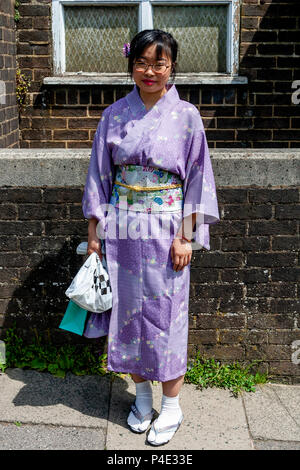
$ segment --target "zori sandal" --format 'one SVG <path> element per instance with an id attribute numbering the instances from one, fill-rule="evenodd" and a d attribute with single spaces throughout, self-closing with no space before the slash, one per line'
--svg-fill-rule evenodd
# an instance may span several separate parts
<path id="1" fill-rule="evenodd" d="M 143 416 L 137 408 L 135 404 L 131 404 L 131 411 L 128 417 L 127 422 L 128 425 L 133 432 L 138 433 L 142 433 L 146 431 L 154 416 L 155 412 L 156 411 L 152 408 L 150 412 Z M 132 412 L 138 421 L 135 426 L 129 424 L 129 418 Z"/>
<path id="2" fill-rule="evenodd" d="M 154 446 L 158 446 L 167 444 L 172 438 L 179 428 L 183 419 L 183 415 L 182 415 L 178 423 L 174 425 L 169 425 L 161 427 L 157 427 L 157 417 L 153 422 L 151 427 L 147 436 L 147 442 L 152 445 Z M 164 433 L 168 434 L 172 433 L 170 437 L 169 435 L 164 441 L 160 442 L 160 440 L 157 441 L 158 436 L 160 436 Z M 154 431 L 155 435 L 155 436 L 154 440 L 149 440 L 149 435 L 151 431 Z"/>

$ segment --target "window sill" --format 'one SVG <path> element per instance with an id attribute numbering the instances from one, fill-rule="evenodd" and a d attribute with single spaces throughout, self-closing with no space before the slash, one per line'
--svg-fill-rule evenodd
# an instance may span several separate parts
<path id="1" fill-rule="evenodd" d="M 109 74 L 87 73 L 86 74 L 80 73 L 63 73 L 65 74 L 49 77 L 44 77 L 43 82 L 44 85 L 130 85 L 134 85 L 134 81 L 129 78 L 126 73 L 113 73 Z M 232 75 L 228 74 L 210 73 L 188 73 L 190 74 L 177 73 L 175 80 L 175 85 L 197 85 L 201 84 L 218 85 L 242 85 L 248 83 L 248 78 L 245 76 Z"/>

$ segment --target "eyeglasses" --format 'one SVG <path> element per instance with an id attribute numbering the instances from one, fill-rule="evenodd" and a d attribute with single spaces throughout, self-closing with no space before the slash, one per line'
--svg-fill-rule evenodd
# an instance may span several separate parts
<path id="1" fill-rule="evenodd" d="M 137 71 L 141 71 L 146 72 L 144 71 L 148 70 L 148 67 L 152 67 L 152 69 L 155 73 L 160 74 L 162 74 L 166 72 L 166 71 L 170 66 L 171 65 L 159 64 L 148 64 L 144 62 L 140 61 L 138 61 L 134 63 L 135 70 Z"/>

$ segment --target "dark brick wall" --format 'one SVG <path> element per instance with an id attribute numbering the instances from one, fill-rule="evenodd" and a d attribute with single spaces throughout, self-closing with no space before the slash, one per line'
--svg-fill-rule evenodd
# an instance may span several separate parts
<path id="1" fill-rule="evenodd" d="M 67 305 L 66 289 L 82 263 L 83 257 L 76 255 L 76 247 L 79 242 L 87 238 L 87 224 L 83 218 L 81 207 L 82 188 L 15 188 L 0 188 L 0 290 L 0 336 L 3 336 L 6 328 L 11 327 L 14 321 L 22 332 L 22 337 L 29 341 L 33 335 L 33 328 L 37 327 L 40 334 L 45 338 L 44 333 L 48 335 L 47 329 L 55 344 L 64 341 L 67 336 L 61 330 L 57 334 L 59 320 Z M 74 335 L 69 341 L 81 342 L 81 338 Z"/>
<path id="2" fill-rule="evenodd" d="M 0 95 L 5 89 L 5 98 L 0 99 L 0 148 L 19 148 L 19 129 L 18 108 L 16 102 L 16 43 L 15 32 L 14 9 L 14 0 L 0 0 Z"/>
<path id="3" fill-rule="evenodd" d="M 300 3 L 296 0 L 241 0 L 240 61 L 240 75 L 248 76 L 248 85 L 196 86 L 178 86 L 179 95 L 197 106 L 203 119 L 210 148 L 273 148 L 294 148 L 300 145 L 300 105 L 293 104 L 291 100 L 293 81 L 300 79 Z M 21 148 L 42 147 L 82 148 L 91 146 L 97 122 L 104 108 L 130 91 L 131 87 L 117 86 L 42 86 L 42 78 L 53 74 L 52 50 L 52 38 L 50 17 L 51 0 L 21 0 L 20 12 L 21 16 L 17 33 L 17 59 L 22 71 L 32 79 L 31 94 L 31 106 L 22 114 L 21 125 Z"/>
<path id="4" fill-rule="evenodd" d="M 261 370 L 266 370 L 275 377 L 296 383 L 300 381 L 300 366 L 291 361 L 293 341 L 300 340 L 299 271 L 299 188 L 268 189 L 250 188 L 218 188 L 218 197 L 221 219 L 219 223 L 211 226 L 211 251 L 202 250 L 194 252 L 191 265 L 189 354 L 191 358 L 198 350 L 210 357 L 225 361 L 248 361 L 262 359 Z M 16 320 L 24 338 L 31 339 L 35 326 L 41 335 L 50 335 L 53 342 L 87 342 L 92 341 L 59 330 L 58 325 L 67 305 L 65 291 L 82 263 L 82 257 L 75 254 L 76 247 L 79 242 L 87 239 L 87 224 L 82 215 L 81 206 L 82 188 L 1 188 L 0 193 L 1 206 L 0 247 L 0 293 L 0 338 L 4 336 L 6 329 Z"/>
<path id="5" fill-rule="evenodd" d="M 222 217 L 221 223 L 211 227 L 212 239 L 211 252 L 196 252 L 191 269 L 190 338 L 190 351 L 193 356 L 199 350 L 208 355 L 219 359 L 244 360 L 262 359 L 264 368 L 270 373 L 280 376 L 293 376 L 294 381 L 299 382 L 300 366 L 291 362 L 292 342 L 300 339 L 299 304 L 299 262 L 299 194 L 297 189 L 272 189 L 238 188 L 236 189 L 219 189 L 218 194 Z"/>

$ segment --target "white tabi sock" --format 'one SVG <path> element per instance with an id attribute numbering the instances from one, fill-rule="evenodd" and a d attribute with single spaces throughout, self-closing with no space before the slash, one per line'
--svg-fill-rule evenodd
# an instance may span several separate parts
<path id="1" fill-rule="evenodd" d="M 174 397 L 169 397 L 163 394 L 162 397 L 161 411 L 156 423 L 156 427 L 159 429 L 165 426 L 177 425 L 183 414 L 181 408 L 179 404 L 179 394 Z M 172 438 L 175 432 L 176 431 L 166 431 L 156 437 L 155 432 L 151 429 L 148 436 L 148 440 L 153 441 L 157 444 L 166 442 Z"/>
<path id="2" fill-rule="evenodd" d="M 147 380 L 139 383 L 135 383 L 136 389 L 136 396 L 135 403 L 136 407 L 140 412 L 143 416 L 149 413 L 152 409 L 153 403 L 152 388 L 151 381 Z M 142 425 L 140 422 L 135 416 L 131 410 L 127 421 L 129 425 L 138 430 L 141 431 L 146 429 L 150 423 L 151 419 L 146 419 Z"/>

